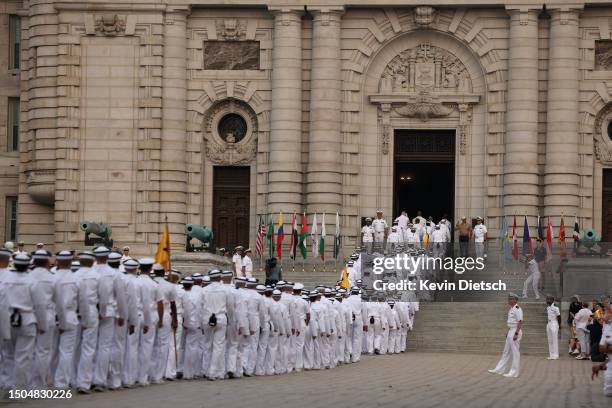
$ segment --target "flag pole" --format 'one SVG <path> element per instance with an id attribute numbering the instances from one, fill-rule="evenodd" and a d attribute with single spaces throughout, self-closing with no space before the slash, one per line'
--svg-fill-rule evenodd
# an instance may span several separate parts
<path id="1" fill-rule="evenodd" d="M 168 271 L 172 270 L 171 269 L 171 251 L 170 246 L 169 244 L 168 247 Z M 165 216 L 165 226 L 168 231 L 168 235 L 169 235 L 168 218 L 166 213 Z M 170 244 L 169 239 L 168 237 L 168 243 Z"/>

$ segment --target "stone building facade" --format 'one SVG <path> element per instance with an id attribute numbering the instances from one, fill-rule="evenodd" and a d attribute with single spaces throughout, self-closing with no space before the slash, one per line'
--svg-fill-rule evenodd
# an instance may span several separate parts
<path id="1" fill-rule="evenodd" d="M 362 219 L 381 207 L 389 218 L 408 205 L 409 211 L 438 203 L 451 217 L 484 215 L 492 236 L 498 236 L 503 216 L 527 215 L 533 226 L 538 215 L 549 216 L 557 226 L 563 214 L 570 225 L 575 213 L 583 226 L 592 226 L 612 240 L 612 101 L 612 5 L 602 1 L 538 1 L 434 0 L 427 3 L 394 0 L 322 1 L 197 1 L 7 0 L 0 4 L 0 212 L 5 215 L 0 237 L 76 247 L 83 245 L 82 219 L 111 224 L 115 241 L 142 252 L 155 248 L 166 217 L 177 249 L 183 246 L 183 227 L 187 222 L 211 226 L 222 244 L 254 243 L 259 219 L 283 211 L 287 223 L 294 212 L 325 213 L 329 234 L 338 211 L 346 246 L 355 244 Z M 19 112 L 17 150 L 9 147 L 15 127 L 15 105 Z M 420 195 L 405 184 L 421 179 Z"/>

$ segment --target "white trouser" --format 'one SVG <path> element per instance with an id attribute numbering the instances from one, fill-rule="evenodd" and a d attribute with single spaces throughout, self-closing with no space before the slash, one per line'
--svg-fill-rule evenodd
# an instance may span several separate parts
<path id="1" fill-rule="evenodd" d="M 153 348 L 157 330 L 157 321 L 148 327 L 147 333 L 142 332 L 140 338 L 138 361 L 139 368 L 137 380 L 140 385 L 148 385 L 149 370 L 152 364 L 152 358 Z"/>
<path id="2" fill-rule="evenodd" d="M 313 341 L 314 345 L 313 350 L 314 350 L 313 361 L 313 368 L 318 370 L 323 368 L 324 364 L 324 343 L 327 336 L 319 335 Z"/>
<path id="3" fill-rule="evenodd" d="M 266 375 L 266 366 L 265 364 L 267 351 L 270 335 L 269 324 L 266 324 L 262 329 L 259 338 L 257 349 L 257 358 L 256 362 L 255 375 Z"/>
<path id="4" fill-rule="evenodd" d="M 485 251 L 485 247 L 484 242 L 475 242 L 475 254 L 477 258 L 484 258 Z"/>
<path id="5" fill-rule="evenodd" d="M 351 359 L 352 362 L 356 362 L 360 360 L 360 356 L 361 354 L 364 334 L 363 329 L 363 323 L 361 319 L 355 319 L 352 323 L 352 336 Z"/>
<path id="6" fill-rule="evenodd" d="M 404 352 L 406 348 L 406 344 L 407 338 L 408 329 L 409 328 L 405 327 L 401 329 L 400 342 L 400 352 Z M 407 327 L 407 322 L 406 325 Z"/>
<path id="7" fill-rule="evenodd" d="M 6 388 L 10 388 L 10 383 L 11 385 L 13 380 L 14 360 L 13 349 L 13 345 L 12 340 L 9 339 L 5 340 L 0 340 L 0 389 Z"/>
<path id="8" fill-rule="evenodd" d="M 157 329 L 157 331 L 154 343 L 152 361 L 149 372 L 149 375 L 152 381 L 156 382 L 160 382 L 166 373 L 166 368 L 168 361 L 168 356 L 170 349 L 171 338 L 172 334 L 171 321 L 171 317 L 169 314 L 164 316 L 163 321 L 163 326 Z"/>
<path id="9" fill-rule="evenodd" d="M 94 371 L 94 360 L 96 352 L 98 337 L 98 322 L 96 321 L 93 327 L 86 328 L 82 328 L 81 337 L 79 360 L 78 364 L 76 384 L 77 388 L 90 389 L 92 383 Z"/>
<path id="10" fill-rule="evenodd" d="M 260 338 L 260 331 L 258 327 L 256 327 L 253 335 L 249 336 L 247 346 L 248 350 L 246 354 L 246 358 L 243 359 L 243 363 L 244 371 L 246 375 L 253 375 L 255 372 L 258 356 L 258 346 Z"/>
<path id="11" fill-rule="evenodd" d="M 226 339 L 226 344 L 225 363 L 226 371 L 235 374 L 237 370 L 238 346 L 238 331 L 234 324 L 227 326 Z"/>
<path id="12" fill-rule="evenodd" d="M 287 350 L 289 342 L 289 339 L 286 334 L 278 337 L 278 344 L 276 352 L 275 371 L 276 374 L 283 374 L 287 372 Z"/>
<path id="13" fill-rule="evenodd" d="M 181 347 L 183 331 L 183 327 L 179 325 L 175 331 L 171 330 L 170 337 L 168 356 L 165 374 L 165 378 L 169 378 L 172 379 L 177 377 L 177 371 L 182 372 L 182 368 L 179 364 L 181 357 L 182 347 Z M 180 318 L 178 321 L 182 321 Z"/>
<path id="14" fill-rule="evenodd" d="M 56 347 L 56 327 L 54 324 L 55 316 L 53 316 L 52 324 L 44 334 L 38 334 L 36 339 L 33 365 L 29 382 L 32 387 L 36 389 L 47 388 L 51 377 L 51 363 L 55 353 Z"/>
<path id="15" fill-rule="evenodd" d="M 516 331 L 516 327 L 511 327 L 508 331 L 504 348 L 502 355 L 494 371 L 501 372 L 505 371 L 506 366 L 511 356 L 512 360 L 510 373 L 518 375 L 520 368 L 520 341 L 522 337 L 522 329 L 519 333 L 517 340 L 513 340 L 513 337 Z"/>
<path id="16" fill-rule="evenodd" d="M 106 388 L 109 374 L 109 367 L 116 321 L 114 317 L 105 317 L 100 320 L 98 331 L 98 341 L 97 348 L 93 381 L 94 385 L 105 387 Z"/>
<path id="17" fill-rule="evenodd" d="M 371 254 L 372 253 L 372 249 L 373 243 L 370 241 L 366 241 L 368 242 L 363 242 L 364 247 L 367 254 Z"/>
<path id="18" fill-rule="evenodd" d="M 558 338 L 559 326 L 557 320 L 552 320 L 547 323 L 546 331 L 547 335 L 549 351 L 549 357 L 552 359 L 556 359 L 559 357 L 558 346 Z"/>
<path id="19" fill-rule="evenodd" d="M 610 361 L 612 361 L 612 354 L 608 354 L 608 365 L 604 375 L 603 382 L 603 391 L 605 396 L 612 397 L 612 369 Z"/>
<path id="20" fill-rule="evenodd" d="M 109 366 L 109 382 L 108 386 L 113 389 L 121 387 L 123 367 L 123 362 L 124 362 L 128 328 L 126 323 L 124 322 L 123 326 L 116 325 L 115 327 L 111 349 L 111 354 Z"/>
<path id="21" fill-rule="evenodd" d="M 227 321 L 227 317 L 224 313 L 216 316 L 217 318 L 217 322 L 216 326 L 207 326 L 206 331 L 210 332 L 209 344 L 207 345 L 210 349 L 210 360 L 206 376 L 212 379 L 224 379 L 226 372 L 225 362 L 226 356 L 226 343 Z"/>
<path id="22" fill-rule="evenodd" d="M 381 351 L 381 348 L 383 340 L 384 333 L 382 329 L 382 326 L 381 321 L 379 317 L 375 317 L 375 319 L 373 327 L 373 332 L 374 336 L 372 344 L 372 349 L 369 349 L 369 352 L 373 352 L 376 350 Z"/>
<path id="23" fill-rule="evenodd" d="M 341 336 L 338 336 L 335 346 L 335 361 L 341 364 L 344 360 L 345 343 L 346 333 L 341 333 Z"/>
<path id="24" fill-rule="evenodd" d="M 248 358 L 250 343 L 250 338 L 252 337 L 249 333 L 247 328 L 245 333 L 244 333 L 238 337 L 238 347 L 236 363 L 236 370 L 233 374 L 237 377 L 242 377 L 244 370 L 244 366 Z"/>
<path id="25" fill-rule="evenodd" d="M 384 231 L 380 231 L 382 232 L 374 232 L 374 242 L 379 243 L 383 243 L 384 241 Z"/>
<path id="26" fill-rule="evenodd" d="M 443 257 L 445 253 L 445 242 L 434 242 L 433 245 L 433 256 L 438 258 L 439 257 Z"/>
<path id="27" fill-rule="evenodd" d="M 123 365 L 123 370 L 122 381 L 124 385 L 130 386 L 134 385 L 138 377 L 138 370 L 139 366 L 138 361 L 139 356 L 140 338 L 142 334 L 142 316 L 139 316 L 139 321 L 134 326 L 134 332 L 131 334 L 127 333 L 126 339 L 125 354 Z"/>
<path id="28" fill-rule="evenodd" d="M 58 365 L 55 372 L 54 383 L 54 388 L 59 389 L 69 388 L 75 382 L 74 369 L 74 356 L 76 347 L 78 331 L 78 327 L 74 326 L 69 329 L 65 330 L 59 335 L 58 357 Z"/>
<path id="29" fill-rule="evenodd" d="M 13 368 L 8 381 L 7 387 L 10 388 L 22 389 L 31 388 L 27 381 L 32 368 L 36 337 L 36 323 L 25 325 L 20 327 L 11 329 L 11 345 L 7 350 L 9 354 L 7 360 L 14 362 L 12 366 Z"/>
<path id="30" fill-rule="evenodd" d="M 314 368 L 314 340 L 311 332 L 308 326 L 305 331 L 303 350 L 303 369 L 308 370 Z"/>
<path id="31" fill-rule="evenodd" d="M 304 348 L 306 331 L 306 327 L 304 326 L 299 329 L 299 335 L 294 336 L 294 344 L 292 348 L 294 352 L 293 356 L 295 360 L 294 359 L 293 367 L 297 372 L 301 371 L 304 367 Z"/>
<path id="32" fill-rule="evenodd" d="M 183 379 L 192 379 L 195 377 L 200 375 L 202 362 L 202 353 L 201 342 L 202 332 L 200 328 L 196 328 L 192 329 L 188 328 L 184 328 L 183 335 L 183 339 L 181 347 L 183 351 L 183 360 L 182 364 L 183 368 Z"/>
<path id="33" fill-rule="evenodd" d="M 536 299 L 540 297 L 538 289 L 538 285 L 540 280 L 540 276 L 541 276 L 539 272 L 534 272 L 536 273 L 531 273 L 526 279 L 523 286 L 523 297 L 527 297 L 527 293 L 529 284 L 531 284 L 535 295 Z"/>
<path id="34" fill-rule="evenodd" d="M 585 329 L 581 328 L 577 328 L 576 331 L 577 337 L 579 341 L 580 345 L 580 351 L 588 356 L 590 353 L 590 337 L 589 332 Z"/>
<path id="35" fill-rule="evenodd" d="M 278 332 L 271 332 L 268 339 L 268 343 L 265 357 L 264 361 L 265 371 L 265 375 L 274 375 L 275 373 L 274 367 L 275 365 L 277 350 L 280 336 Z"/>

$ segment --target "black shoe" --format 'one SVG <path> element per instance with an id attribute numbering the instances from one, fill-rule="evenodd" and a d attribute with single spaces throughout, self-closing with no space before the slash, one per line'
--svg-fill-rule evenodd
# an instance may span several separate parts
<path id="1" fill-rule="evenodd" d="M 375 349 L 374 352 L 376 355 L 380 355 L 380 351 L 377 349 Z"/>
<path id="2" fill-rule="evenodd" d="M 91 390 L 83 388 L 77 388 L 77 393 L 79 394 L 83 394 L 88 395 L 86 394 L 91 394 Z"/>
<path id="3" fill-rule="evenodd" d="M 233 379 L 234 377 L 234 373 L 232 372 L 228 372 L 227 374 L 229 379 Z"/>

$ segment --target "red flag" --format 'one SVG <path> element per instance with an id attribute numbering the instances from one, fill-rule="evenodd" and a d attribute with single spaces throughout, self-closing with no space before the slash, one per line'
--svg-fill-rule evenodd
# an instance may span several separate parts
<path id="1" fill-rule="evenodd" d="M 257 256 L 261 257 L 263 253 L 263 250 L 264 240 L 266 233 L 266 228 L 261 217 L 260 216 L 258 233 L 256 243 L 256 250 Z"/>
<path id="2" fill-rule="evenodd" d="M 567 257 L 566 250 L 566 245 L 565 241 L 566 237 L 565 232 L 565 227 L 563 217 L 562 215 L 559 230 L 559 235 L 560 255 L 563 259 Z"/>
<path id="3" fill-rule="evenodd" d="M 552 258 L 552 248 L 553 232 L 552 225 L 550 217 L 548 217 L 547 231 L 546 235 L 547 253 L 547 260 L 551 260 Z"/>
<path id="4" fill-rule="evenodd" d="M 512 236 L 513 242 L 512 255 L 515 260 L 518 260 L 519 254 L 518 242 L 517 231 L 516 215 L 515 214 L 513 221 Z"/>

